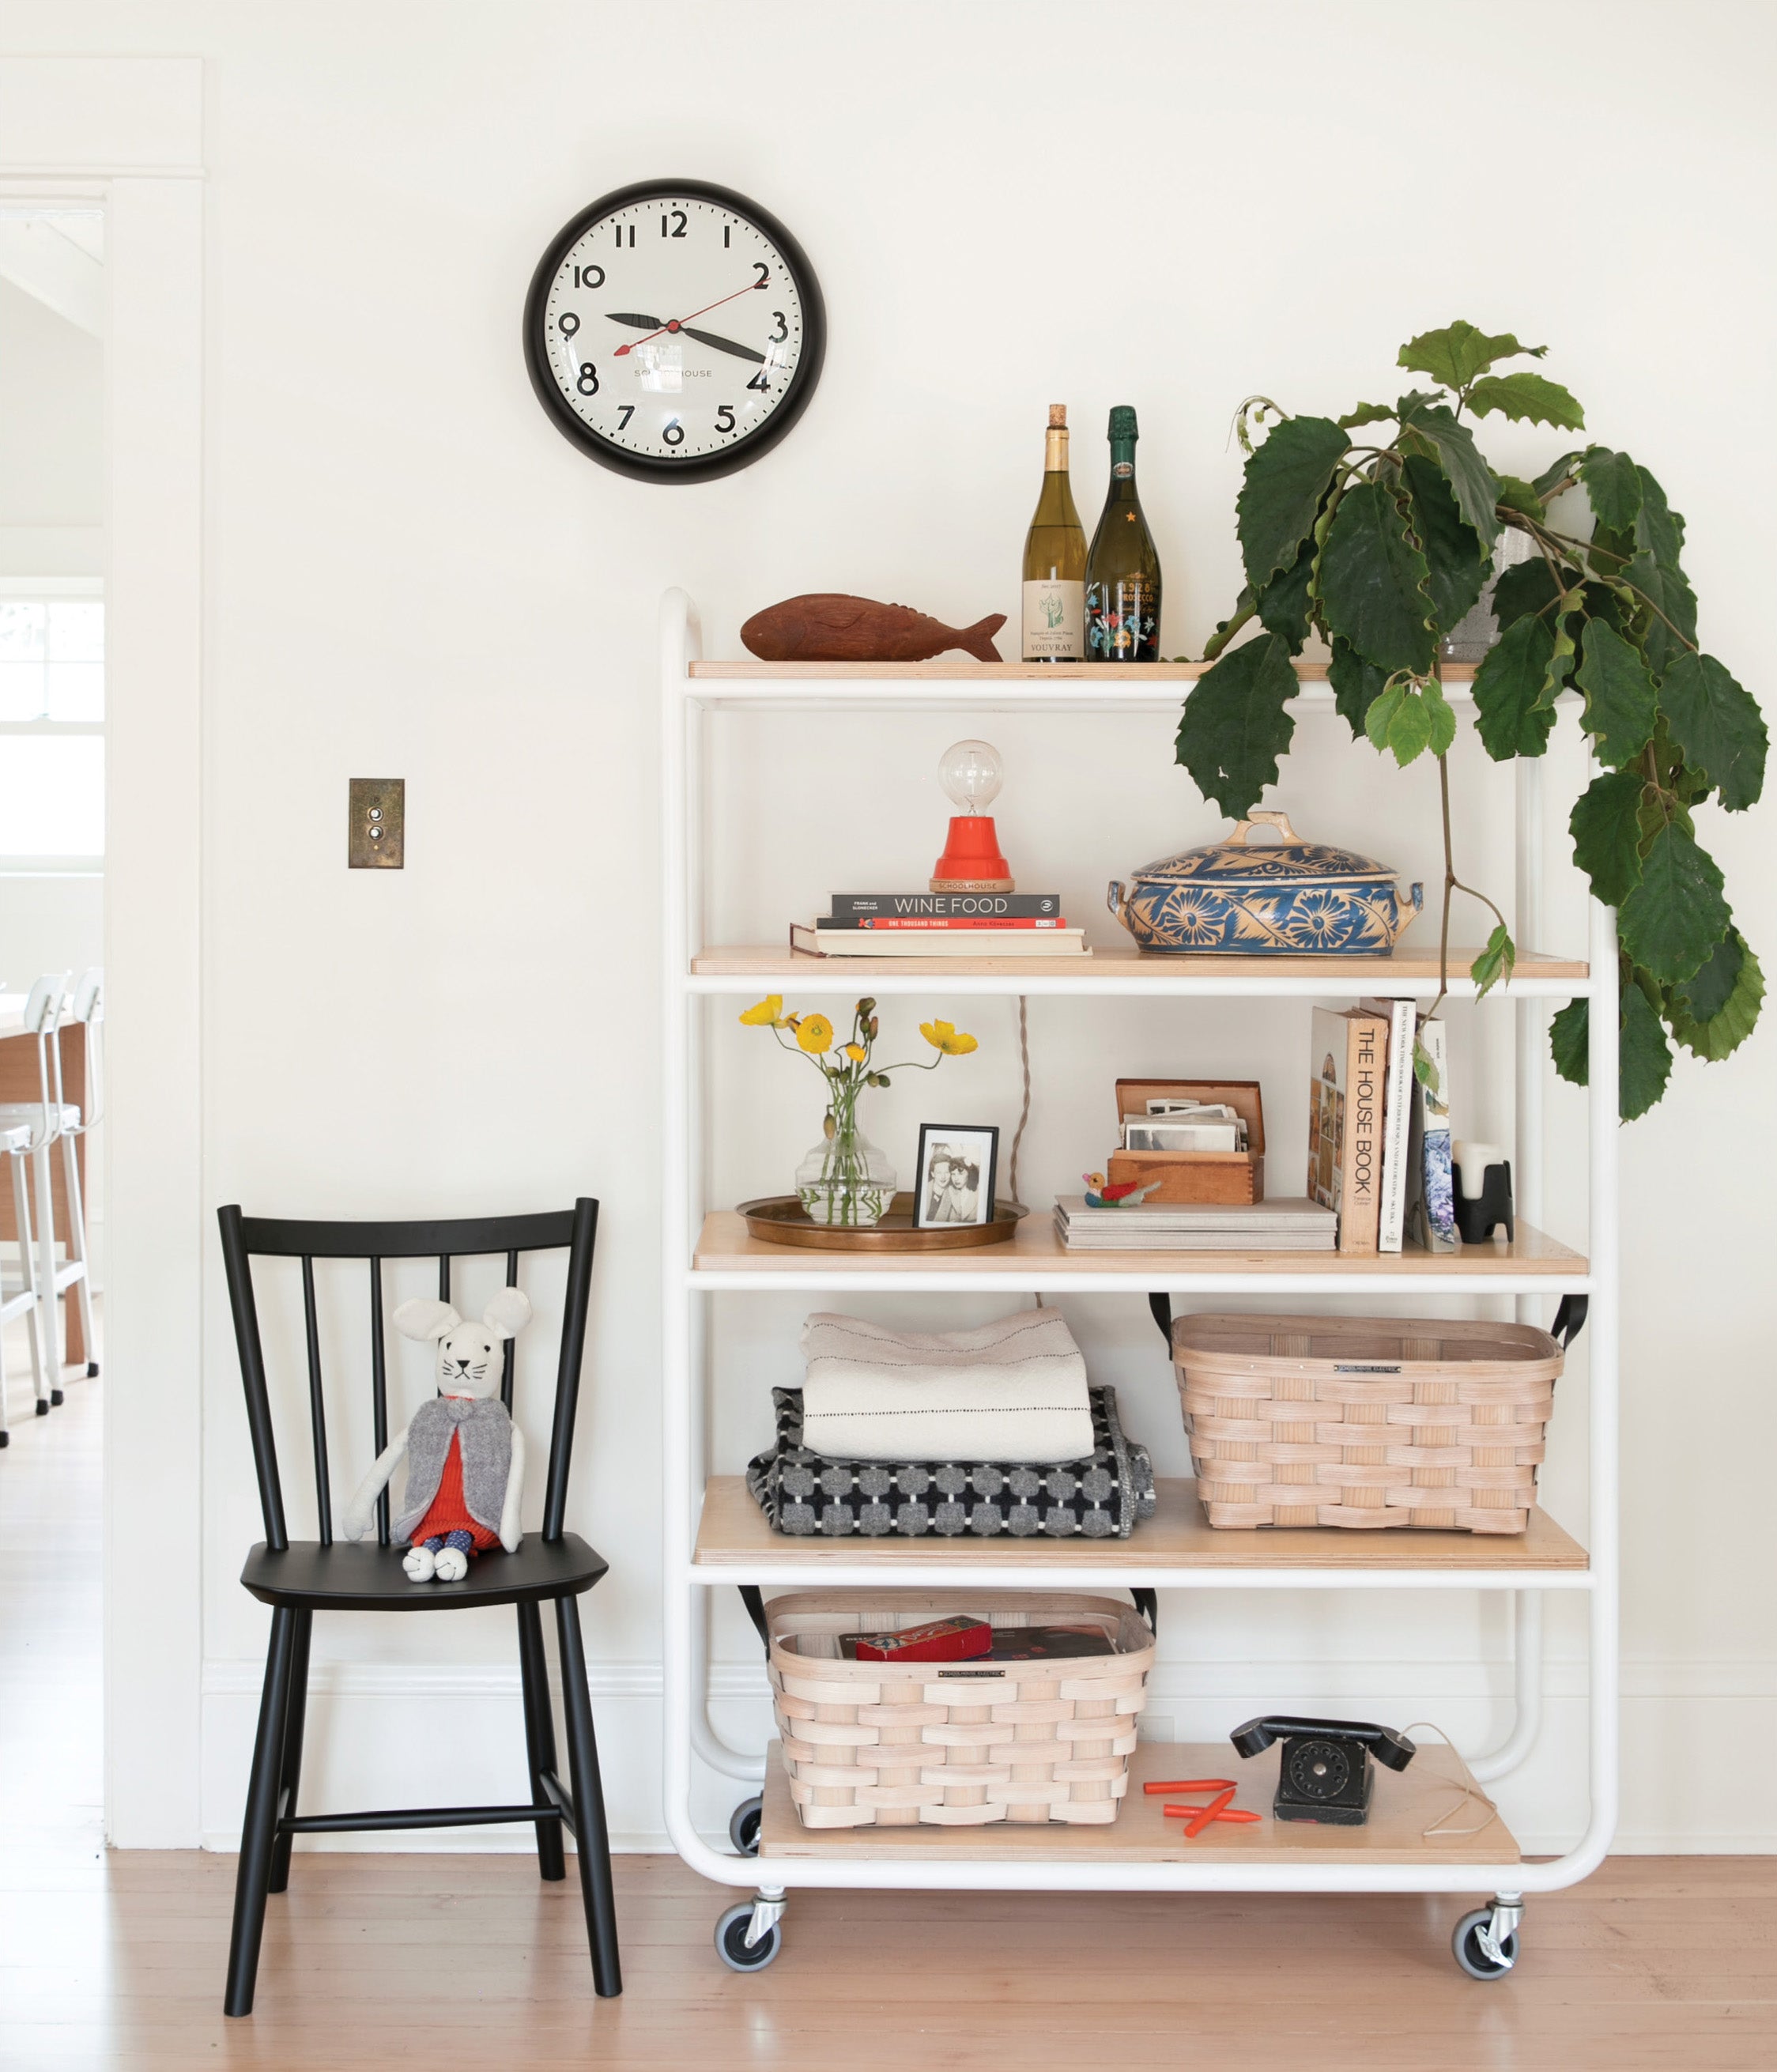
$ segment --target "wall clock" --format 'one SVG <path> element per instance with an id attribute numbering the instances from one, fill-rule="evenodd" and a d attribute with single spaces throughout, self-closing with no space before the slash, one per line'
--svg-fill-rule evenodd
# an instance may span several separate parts
<path id="1" fill-rule="evenodd" d="M 770 213 L 734 191 L 702 182 L 657 180 L 620 188 L 595 201 L 562 228 L 545 253 L 530 284 L 524 318 L 524 357 L 535 393 L 557 428 L 581 449 L 615 471 L 659 483 L 704 480 L 744 467 L 778 443 L 804 412 L 819 378 L 826 338 L 821 289 L 800 245 Z"/>

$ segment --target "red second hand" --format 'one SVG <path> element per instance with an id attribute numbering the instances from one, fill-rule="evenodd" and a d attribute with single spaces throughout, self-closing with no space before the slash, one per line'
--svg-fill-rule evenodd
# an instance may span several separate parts
<path id="1" fill-rule="evenodd" d="M 617 347 L 612 356 L 623 356 L 640 343 L 650 342 L 652 339 L 681 328 L 697 316 L 705 314 L 729 300 L 736 299 L 740 294 L 754 291 L 759 284 L 755 283 L 693 311 L 685 319 L 669 320 L 668 323 L 641 338 Z"/>

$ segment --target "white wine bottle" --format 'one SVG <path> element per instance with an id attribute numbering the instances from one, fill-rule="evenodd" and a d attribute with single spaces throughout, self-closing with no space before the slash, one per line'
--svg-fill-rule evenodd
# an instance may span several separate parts
<path id="1" fill-rule="evenodd" d="M 1087 660 L 1125 664 L 1159 660 L 1161 574 L 1158 558 L 1140 504 L 1135 483 L 1134 447 L 1138 436 L 1134 408 L 1125 405 L 1111 409 L 1109 428 L 1112 467 L 1106 501 L 1092 541 L 1087 567 L 1086 625 Z"/>
<path id="2" fill-rule="evenodd" d="M 1084 602 L 1087 549 L 1084 533 L 1070 490 L 1066 405 L 1050 405 L 1043 484 L 1024 549 L 1021 652 L 1024 660 L 1055 663 L 1084 660 Z"/>

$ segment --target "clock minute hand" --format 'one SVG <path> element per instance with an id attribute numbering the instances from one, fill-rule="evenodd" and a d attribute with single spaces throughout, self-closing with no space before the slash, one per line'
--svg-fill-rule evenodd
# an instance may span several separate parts
<path id="1" fill-rule="evenodd" d="M 693 318 L 701 315 L 764 284 L 755 282 L 739 290 L 735 290 L 689 314 Z M 660 326 L 652 335 L 681 330 L 688 319 L 673 319 Z M 632 350 L 633 345 L 649 342 L 647 337 L 617 347 L 613 356 L 624 356 Z"/>
<path id="2" fill-rule="evenodd" d="M 738 343 L 718 335 L 687 326 L 681 326 L 682 335 L 709 347 L 763 365 L 766 364 L 764 355 Z"/>

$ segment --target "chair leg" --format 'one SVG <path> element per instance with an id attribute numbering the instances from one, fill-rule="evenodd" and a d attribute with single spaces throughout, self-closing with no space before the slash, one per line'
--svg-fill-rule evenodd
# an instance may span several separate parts
<path id="1" fill-rule="evenodd" d="M 32 1300 L 27 1312 L 33 1379 L 38 1413 L 47 1412 L 49 1406 L 38 1290 L 37 1268 L 34 1250 L 28 1193 L 26 1185 L 23 1153 L 14 1153 L 8 1161 L 11 1167 L 15 1227 L 23 1282 Z"/>
<path id="2" fill-rule="evenodd" d="M 61 1345 L 56 1287 L 56 1248 L 49 1142 L 46 1141 L 35 1147 L 33 1156 L 33 1180 L 36 1199 L 39 1251 L 38 1292 L 44 1359 L 50 1387 L 49 1400 L 53 1404 L 61 1402 Z"/>
<path id="3" fill-rule="evenodd" d="M 241 2017 L 252 2011 L 274 1846 L 298 1614 L 282 1605 L 274 1610 L 265 1680 L 239 1858 L 224 2003 L 225 2015 Z"/>
<path id="4" fill-rule="evenodd" d="M 600 1997 L 615 1996 L 621 1992 L 621 1976 L 608 1840 L 577 1598 L 566 1595 L 555 1601 L 580 1877 L 587 1921 L 595 1991 Z"/>
<path id="5" fill-rule="evenodd" d="M 295 1814 L 303 1751 L 312 1612 L 303 1609 L 296 1612 L 288 1700 L 286 1706 L 278 1798 L 284 1813 Z M 282 1893 L 287 1889 L 294 1837 L 279 1834 L 274 1840 L 268 1886 L 271 1893 Z"/>
<path id="6" fill-rule="evenodd" d="M 556 1771 L 557 1758 L 539 1608 L 533 1601 L 516 1606 L 527 1750 L 533 1804 L 545 1803 L 542 1773 Z M 553 1819 L 536 1822 L 537 1847 L 541 1877 L 549 1881 L 563 1880 L 566 1872 L 561 1822 Z"/>
<path id="7" fill-rule="evenodd" d="M 90 1376 L 97 1374 L 90 1276 L 76 1137 L 63 1135 L 64 1180 L 68 1217 L 68 1249 L 70 1262 L 79 1261 L 81 1269 L 75 1285 L 87 1373 Z"/>

